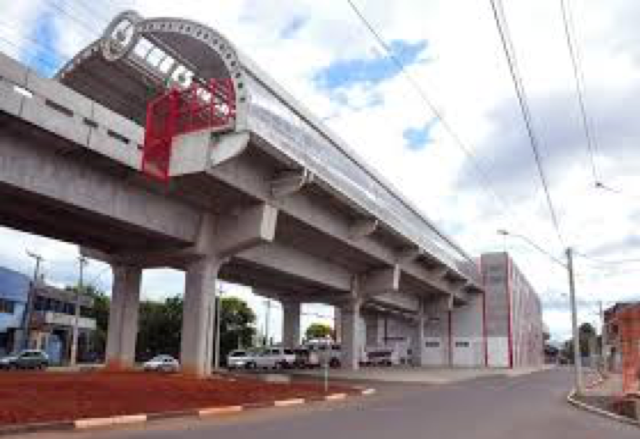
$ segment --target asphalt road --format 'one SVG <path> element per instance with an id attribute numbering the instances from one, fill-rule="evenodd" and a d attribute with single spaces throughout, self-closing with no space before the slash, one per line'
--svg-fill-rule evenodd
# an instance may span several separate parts
<path id="1" fill-rule="evenodd" d="M 74 434 L 43 434 L 32 436 L 41 439 L 76 438 L 117 439 L 127 438 L 144 439 L 186 438 L 280 439 L 288 437 L 299 437 L 307 439 L 408 439 L 423 438 L 446 439 L 530 439 L 566 439 L 639 438 L 640 430 L 636 427 L 623 424 L 581 411 L 568 405 L 564 399 L 571 382 L 569 373 L 561 369 L 510 379 L 493 377 L 441 386 L 394 385 L 388 384 L 381 385 L 377 396 L 335 404 L 321 404 L 303 408 L 292 408 L 284 410 L 264 410 L 212 421 L 168 421 L 134 429 L 108 430 Z"/>

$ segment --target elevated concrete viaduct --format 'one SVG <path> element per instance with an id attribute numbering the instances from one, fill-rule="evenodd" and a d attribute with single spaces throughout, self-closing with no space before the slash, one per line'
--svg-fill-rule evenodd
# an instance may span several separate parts
<path id="1" fill-rule="evenodd" d="M 115 18 L 102 38 L 82 51 L 52 79 L 45 79 L 10 58 L 0 55 L 0 224 L 81 245 L 85 254 L 108 262 L 113 266 L 114 280 L 106 359 L 112 367 L 130 367 L 134 359 L 141 272 L 149 267 L 171 267 L 186 271 L 181 357 L 185 371 L 204 376 L 211 371 L 215 281 L 219 278 L 253 287 L 257 293 L 283 300 L 285 343 L 298 343 L 301 302 L 329 303 L 339 307 L 345 364 L 356 369 L 364 340 L 358 328 L 362 312 L 400 312 L 418 325 L 415 356 L 422 359 L 425 311 L 430 304 L 445 302 L 450 309 L 467 303 L 482 292 L 477 264 L 323 125 L 222 36 L 206 26 L 180 19 L 144 19 L 129 11 Z M 160 122 L 149 101 L 167 95 L 170 103 L 177 96 L 192 96 L 191 106 L 175 120 Z M 197 128 L 173 133 L 171 137 L 154 139 L 151 125 L 196 126 L 196 106 L 207 107 L 213 115 Z M 206 88 L 214 79 L 229 88 Z"/>

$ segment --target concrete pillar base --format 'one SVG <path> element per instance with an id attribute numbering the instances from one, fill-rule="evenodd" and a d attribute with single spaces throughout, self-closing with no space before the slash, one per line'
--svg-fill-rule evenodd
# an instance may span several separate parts
<path id="1" fill-rule="evenodd" d="M 197 377 L 205 378 L 211 374 L 214 343 L 216 307 L 215 298 L 216 281 L 221 262 L 219 258 L 211 256 L 202 258 L 189 264 L 187 268 L 186 285 L 183 308 L 183 317 L 181 344 L 181 367 L 183 373 Z"/>
<path id="2" fill-rule="evenodd" d="M 426 344 L 425 333 L 424 329 L 426 318 L 421 314 L 416 320 L 415 324 L 416 326 L 414 336 L 412 342 L 412 362 L 414 366 L 422 367 L 426 365 Z"/>
<path id="3" fill-rule="evenodd" d="M 360 366 L 361 354 L 363 350 L 363 334 L 361 334 L 360 320 L 361 318 L 360 312 L 362 301 L 357 299 L 350 304 L 340 309 L 341 323 L 341 333 L 342 367 L 351 370 L 358 370 Z"/>
<path id="4" fill-rule="evenodd" d="M 300 325 L 301 305 L 299 302 L 289 301 L 282 301 L 283 315 L 283 345 L 286 347 L 295 347 L 299 345 L 300 341 Z"/>
<path id="5" fill-rule="evenodd" d="M 135 359 L 136 341 L 138 329 L 138 319 L 140 288 L 142 273 L 142 269 L 138 267 L 114 265 L 112 267 L 114 279 L 110 309 L 106 353 L 106 368 L 112 370 L 133 369 Z"/>

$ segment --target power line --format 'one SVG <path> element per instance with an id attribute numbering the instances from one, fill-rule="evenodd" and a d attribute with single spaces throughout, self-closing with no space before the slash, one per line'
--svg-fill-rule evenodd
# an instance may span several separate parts
<path id="1" fill-rule="evenodd" d="M 590 160 L 592 176 L 596 186 L 600 180 L 597 173 L 595 156 L 597 152 L 597 144 L 593 134 L 590 119 L 588 116 L 585 95 L 585 83 L 583 70 L 581 64 L 575 39 L 575 29 L 573 23 L 569 0 L 561 0 L 560 2 L 565 36 L 568 49 L 572 64 L 572 69 L 575 82 L 576 92 L 580 110 L 583 129 L 587 143 L 587 148 Z"/>
<path id="2" fill-rule="evenodd" d="M 508 28 L 501 0 L 490 0 L 494 18 L 500 37 L 511 75 L 526 128 L 538 172 L 545 194 L 547 203 L 555 231 L 562 246 L 566 248 L 560 229 L 559 223 L 550 193 L 546 176 L 543 168 L 542 159 L 539 149 L 539 143 L 533 127 L 532 117 L 522 79 L 519 72 L 515 52 Z"/>
<path id="3" fill-rule="evenodd" d="M 34 58 L 42 62 L 45 66 L 50 68 L 54 71 L 61 67 L 55 63 L 51 60 L 45 57 L 41 54 L 38 54 L 37 51 L 31 50 L 33 51 L 27 52 L 30 58 Z M 0 35 L 0 41 L 2 41 L 8 45 L 15 48 L 19 52 L 17 53 L 24 52 L 24 47 Z"/>
<path id="4" fill-rule="evenodd" d="M 104 11 L 99 8 L 93 8 L 89 7 L 90 2 L 79 1 L 75 2 L 71 2 L 60 0 L 70 8 L 68 9 L 74 10 L 79 12 L 79 9 L 72 8 L 71 5 L 77 6 L 81 6 L 84 11 L 90 16 L 94 16 L 104 21 L 107 23 L 111 21 L 111 18 Z"/>
<path id="5" fill-rule="evenodd" d="M 100 35 L 100 32 L 96 31 L 95 27 L 92 27 L 84 21 L 72 14 L 65 8 L 54 0 L 50 0 L 45 4 L 56 10 L 81 26 L 91 37 L 95 37 Z"/>
<path id="6" fill-rule="evenodd" d="M 593 257 L 584 253 L 574 252 L 579 256 L 596 264 L 603 265 L 621 265 L 633 263 L 640 263 L 640 258 L 634 258 L 614 260 L 604 260 Z"/>
<path id="7" fill-rule="evenodd" d="M 490 178 L 478 159 L 473 154 L 470 149 L 449 123 L 442 113 L 432 101 L 427 93 L 424 89 L 407 70 L 403 62 L 397 57 L 392 49 L 385 41 L 381 35 L 359 9 L 353 0 L 347 0 L 350 7 L 360 21 L 367 29 L 377 43 L 384 51 L 387 57 L 404 77 L 427 107 L 447 132 L 453 140 L 455 145 L 460 149 L 469 161 L 480 180 L 481 185 L 488 194 L 502 207 L 503 211 L 511 212 L 509 205 L 493 188 Z"/>

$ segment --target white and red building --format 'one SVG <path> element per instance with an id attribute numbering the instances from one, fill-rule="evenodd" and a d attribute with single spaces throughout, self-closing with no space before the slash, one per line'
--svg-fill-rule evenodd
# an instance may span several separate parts
<path id="1" fill-rule="evenodd" d="M 379 313 L 372 309 L 364 311 L 358 328 L 362 333 L 359 339 L 363 341 L 362 356 L 369 349 L 385 346 L 394 348 L 400 361 L 429 366 L 454 367 L 485 367 L 508 368 L 537 367 L 544 363 L 544 328 L 540 299 L 508 253 L 490 253 L 482 255 L 480 262 L 485 293 L 470 296 L 464 304 L 451 303 L 445 298 L 437 298 L 425 303 L 422 338 L 423 346 L 419 346 L 419 332 L 415 316 L 398 313 L 394 315 L 388 312 Z"/>

